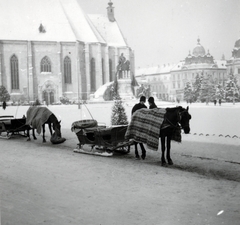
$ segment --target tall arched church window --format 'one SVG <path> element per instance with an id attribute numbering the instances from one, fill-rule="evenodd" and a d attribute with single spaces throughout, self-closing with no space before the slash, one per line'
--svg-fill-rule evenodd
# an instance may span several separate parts
<path id="1" fill-rule="evenodd" d="M 109 59 L 109 81 L 113 81 L 113 77 L 112 64 L 112 59 Z"/>
<path id="2" fill-rule="evenodd" d="M 96 71 L 95 64 L 95 60 L 93 57 L 91 60 L 90 68 L 91 72 L 90 70 L 91 81 L 90 83 L 91 85 L 91 92 L 95 92 L 96 90 Z"/>
<path id="3" fill-rule="evenodd" d="M 19 89 L 19 77 L 18 62 L 18 57 L 17 59 L 16 55 L 13 55 L 10 60 L 11 72 L 11 88 L 14 89 Z"/>
<path id="4" fill-rule="evenodd" d="M 102 57 L 102 77 L 103 83 L 104 85 L 106 81 L 105 80 L 105 76 L 104 63 L 104 59 Z"/>
<path id="5" fill-rule="evenodd" d="M 67 84 L 71 84 L 72 82 L 71 67 L 71 60 L 67 55 L 64 59 L 64 82 Z"/>
<path id="6" fill-rule="evenodd" d="M 51 63 L 50 59 L 46 56 L 41 60 L 41 65 L 40 66 L 41 72 L 51 72 Z"/>

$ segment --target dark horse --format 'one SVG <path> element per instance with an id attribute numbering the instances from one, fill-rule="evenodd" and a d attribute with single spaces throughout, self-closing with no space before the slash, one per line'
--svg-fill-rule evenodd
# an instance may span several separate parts
<path id="1" fill-rule="evenodd" d="M 181 130 L 182 128 L 187 135 L 190 131 L 190 127 L 189 122 L 191 118 L 191 116 L 188 111 L 189 107 L 186 108 L 186 109 L 180 106 L 172 108 L 166 108 L 166 113 L 164 114 L 164 118 L 163 122 L 161 126 L 159 135 L 161 139 L 161 146 L 162 154 L 161 161 L 162 165 L 166 165 L 165 154 L 165 149 L 166 149 L 165 145 L 167 142 L 167 152 L 166 156 L 168 164 L 171 165 L 173 164 L 172 160 L 170 156 L 171 142 L 172 139 L 178 141 L 176 137 L 181 138 Z M 146 150 L 142 149 L 142 158 L 144 159 L 146 155 Z M 136 158 L 139 158 L 138 152 L 135 148 L 135 154 Z"/>
<path id="2" fill-rule="evenodd" d="M 28 115 L 29 113 L 27 111 L 27 121 L 30 126 L 32 126 L 33 130 L 32 134 L 34 139 L 36 139 L 34 128 L 38 128 L 33 125 L 36 124 L 38 119 L 44 117 L 44 115 L 41 115 L 42 111 L 43 110 L 39 110 L 44 108 L 48 112 L 48 116 L 41 125 L 42 127 L 42 132 L 43 142 L 46 142 L 45 135 L 45 124 L 48 124 L 49 130 L 52 137 L 53 133 L 53 129 L 55 131 L 56 135 L 56 136 L 61 138 L 61 121 L 58 121 L 57 117 L 49 110 L 45 107 L 37 107 L 34 109 L 36 116 L 32 116 L 35 118 L 30 118 L 33 120 L 29 121 L 28 120 Z M 27 130 L 27 135 L 28 139 L 26 140 L 30 140 L 30 137 L 29 130 Z M 35 119 L 35 122 L 31 122 L 34 121 Z M 39 130 L 38 133 L 40 133 Z M 40 130 L 41 132 L 41 129 Z"/>
<path id="3" fill-rule="evenodd" d="M 169 165 L 173 165 L 173 162 L 170 156 L 171 142 L 172 139 L 174 139 L 174 135 L 180 135 L 181 129 L 183 129 L 184 133 L 187 134 L 190 132 L 190 126 L 189 122 L 191 118 L 191 116 L 188 111 L 189 107 L 186 108 L 186 109 L 180 106 L 173 108 L 166 108 L 166 112 L 164 116 L 164 120 L 161 127 L 160 131 L 161 145 L 162 154 L 161 161 L 162 165 L 166 165 L 165 154 L 165 144 L 167 144 L 167 151 L 166 155 L 167 161 Z"/>

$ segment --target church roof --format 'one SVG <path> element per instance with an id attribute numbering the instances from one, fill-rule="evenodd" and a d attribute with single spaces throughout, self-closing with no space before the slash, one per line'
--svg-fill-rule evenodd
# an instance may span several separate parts
<path id="1" fill-rule="evenodd" d="M 88 16 L 90 19 L 92 23 L 103 39 L 111 46 L 127 46 L 120 29 L 116 21 L 112 22 L 110 22 L 107 16 L 103 15 L 89 14 Z"/>
<path id="2" fill-rule="evenodd" d="M 153 75 L 162 74 L 166 74 L 170 73 L 170 72 L 175 65 L 176 64 L 164 64 L 161 66 L 155 66 L 144 68 L 140 68 L 136 69 L 135 73 L 136 75 L 136 77 L 143 75 Z"/>
<path id="3" fill-rule="evenodd" d="M 105 26 L 108 32 L 104 35 L 101 27 L 99 31 L 94 21 L 90 20 L 80 7 L 77 0 L 6 0 L 0 0 L 0 40 L 19 40 L 42 41 L 52 41 L 71 42 L 75 42 L 76 40 L 84 42 L 100 42 L 102 43 L 122 45 L 123 43 L 123 37 L 115 21 L 113 23 L 105 21 L 100 23 Z M 38 28 L 42 25 L 41 29 L 44 28 L 45 32 L 40 32 Z M 108 37 L 105 35 L 111 35 Z"/>

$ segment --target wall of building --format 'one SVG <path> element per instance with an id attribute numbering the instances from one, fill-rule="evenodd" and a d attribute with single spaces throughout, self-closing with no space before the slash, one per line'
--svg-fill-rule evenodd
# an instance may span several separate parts
<path id="1" fill-rule="evenodd" d="M 0 75 L 1 84 L 4 85 L 12 96 L 24 96 L 26 100 L 33 101 L 39 98 L 40 102 L 45 101 L 43 92 L 52 91 L 54 95 L 54 102 L 59 101 L 60 97 L 65 96 L 71 99 L 75 99 L 79 97 L 82 99 L 89 99 L 89 95 L 91 94 L 91 78 L 90 76 L 91 66 L 90 62 L 91 58 L 95 58 L 96 90 L 105 83 L 110 81 L 109 70 L 109 59 L 112 59 L 112 74 L 115 78 L 116 68 L 118 64 L 119 57 L 123 52 L 126 59 L 133 61 L 134 57 L 132 55 L 131 49 L 125 47 L 117 48 L 98 43 L 93 43 L 89 44 L 77 42 L 50 42 L 16 41 L 6 41 L 0 43 L 0 67 L 1 77 Z M 18 58 L 19 76 L 19 90 L 14 90 L 11 89 L 10 57 L 15 54 Z M 64 79 L 64 59 L 67 55 L 71 60 L 71 66 L 72 84 L 65 84 Z M 46 55 L 51 63 L 51 72 L 41 72 L 41 61 Z M 134 70 L 133 66 L 131 64 L 131 70 Z M 102 67 L 102 59 L 104 63 Z"/>
<path id="2" fill-rule="evenodd" d="M 4 85 L 8 91 L 13 97 L 16 96 L 16 97 L 22 94 L 27 95 L 28 82 L 27 75 L 27 61 L 25 60 L 27 57 L 27 47 L 26 42 L 17 42 L 15 41 L 14 43 L 7 41 L 3 42 L 2 43 L 2 49 L 1 54 L 2 58 L 1 62 L 1 67 L 2 85 Z M 11 82 L 11 67 L 10 60 L 13 55 L 14 55 L 18 58 L 19 78 L 19 89 L 15 90 L 16 89 L 12 89 Z"/>

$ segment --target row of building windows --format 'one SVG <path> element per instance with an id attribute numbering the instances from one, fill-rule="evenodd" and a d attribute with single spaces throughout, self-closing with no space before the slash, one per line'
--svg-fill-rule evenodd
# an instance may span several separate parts
<path id="1" fill-rule="evenodd" d="M 151 85 L 151 91 L 156 92 L 163 92 L 161 91 L 166 92 L 168 91 L 168 86 L 160 85 Z"/>
<path id="2" fill-rule="evenodd" d="M 198 73 L 190 73 L 192 74 L 188 73 L 189 74 L 185 73 L 186 74 L 172 74 L 172 78 L 173 82 L 175 80 L 190 79 L 194 79 L 195 77 Z M 224 77 L 224 73 L 218 73 L 212 72 L 210 75 L 214 77 L 216 76 L 216 78 L 221 79 Z M 152 81 L 158 81 L 163 80 L 163 79 L 154 77 L 152 79 L 148 79 L 149 84 Z M 164 76 L 164 79 L 164 80 L 170 80 L 170 76 L 168 77 Z M 208 73 L 205 74 L 208 75 Z"/>
<path id="3" fill-rule="evenodd" d="M 14 89 L 18 90 L 19 88 L 19 70 L 18 59 L 16 55 L 15 54 L 10 58 L 11 76 L 11 85 L 12 89 Z M 71 84 L 72 82 L 72 65 L 70 57 L 66 56 L 64 59 L 63 64 L 64 83 L 67 84 Z M 41 60 L 40 65 L 40 72 L 43 73 L 51 73 L 52 71 L 52 65 L 51 61 L 48 56 L 46 56 Z M 91 92 L 94 92 L 96 89 L 96 83 L 95 60 L 96 59 L 92 58 L 90 64 L 91 88 Z M 109 59 L 109 80 L 112 81 L 114 80 L 112 68 L 113 68 L 111 59 Z M 102 59 L 102 79 L 104 85 L 105 81 L 104 74 L 105 74 L 104 67 L 104 59 Z"/>
<path id="4" fill-rule="evenodd" d="M 11 85 L 12 89 L 19 89 L 19 70 L 18 59 L 16 55 L 13 55 L 10 59 L 11 77 Z M 71 60 L 67 55 L 64 59 L 64 81 L 67 85 L 68 84 L 72 83 L 71 64 Z M 40 72 L 42 73 L 46 72 L 51 74 L 52 68 L 50 59 L 46 56 L 41 60 L 40 67 Z"/>
<path id="5" fill-rule="evenodd" d="M 178 79 L 178 80 L 183 79 L 194 79 L 195 77 L 195 75 L 196 77 L 198 73 L 194 73 L 190 74 L 184 73 L 186 74 L 173 74 L 172 76 L 173 80 Z M 216 73 L 214 72 L 210 73 L 206 72 L 205 74 L 206 76 L 209 75 L 214 76 L 212 77 L 217 76 L 219 78 L 224 76 L 224 73 Z"/>

